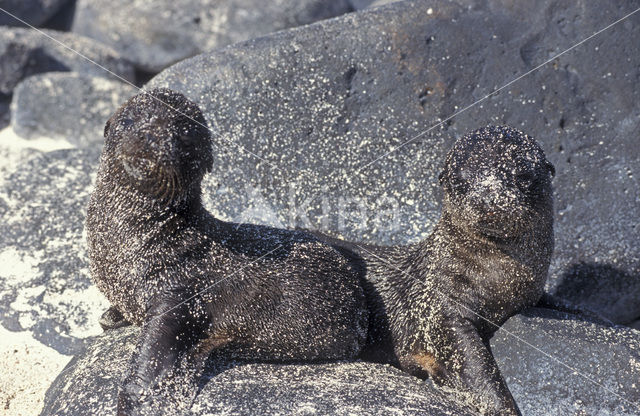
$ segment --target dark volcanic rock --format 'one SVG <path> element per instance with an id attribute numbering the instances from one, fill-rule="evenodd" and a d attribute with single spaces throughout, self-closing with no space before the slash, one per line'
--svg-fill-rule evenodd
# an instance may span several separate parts
<path id="1" fill-rule="evenodd" d="M 577 320 L 573 317 L 539 309 L 532 309 L 509 320 L 492 340 L 492 348 L 517 402 L 525 415 L 572 414 L 608 414 L 625 415 L 637 414 L 638 409 L 621 400 L 617 394 L 632 402 L 640 401 L 640 388 L 637 383 L 640 372 L 640 333 L 626 328 L 606 328 Z M 208 379 L 190 410 L 180 409 L 179 413 L 187 415 L 226 414 L 240 415 L 267 414 L 378 415 L 459 415 L 474 414 L 454 403 L 429 381 L 423 382 L 390 366 L 362 362 L 288 365 L 247 363 L 232 365 L 219 363 L 209 365 Z M 119 380 L 123 377 L 138 329 L 130 328 L 111 331 L 95 339 L 84 353 L 74 359 L 48 390 L 42 415 L 114 414 Z M 516 340 L 514 336 L 540 348 L 550 355 L 569 364 L 589 378 L 605 386 L 610 392 L 583 378 L 527 345 Z M 173 409 L 171 388 L 165 388 L 153 398 L 155 409 Z"/>
<path id="2" fill-rule="evenodd" d="M 73 31 L 99 40 L 113 47 L 123 55 L 131 59 L 138 67 L 147 71 L 157 72 L 175 62 L 202 52 L 283 29 L 306 24 L 352 11 L 347 0 L 285 0 L 275 1 L 253 0 L 170 0 L 154 1 L 152 8 L 145 0 L 78 0 Z"/>
<path id="3" fill-rule="evenodd" d="M 429 381 L 423 382 L 390 366 L 358 362 L 289 365 L 240 363 L 231 366 L 216 362 L 209 366 L 209 379 L 197 396 L 190 410 L 180 409 L 175 414 L 186 415 L 259 415 L 282 414 L 357 415 L 471 415 L 475 414 L 451 401 Z M 97 338 L 84 353 L 73 360 L 47 391 L 42 416 L 92 414 L 114 414 L 119 381 L 123 377 L 138 329 L 128 328 L 111 331 Z M 142 414 L 174 414 L 169 409 L 173 409 L 171 388 L 167 388 L 153 397 L 153 408 Z"/>
<path id="4" fill-rule="evenodd" d="M 167 86 L 182 92 L 203 106 L 215 136 L 216 161 L 207 196 L 209 207 L 224 218 L 323 229 L 345 237 L 381 243 L 412 242 L 427 235 L 439 215 L 437 176 L 446 153 L 457 136 L 488 124 L 508 124 L 521 129 L 538 139 L 556 167 L 556 248 L 548 289 L 567 296 L 621 323 L 640 313 L 640 205 L 639 200 L 640 148 L 637 144 L 640 127 L 640 45 L 633 31 L 640 23 L 639 12 L 474 106 L 467 107 L 640 6 L 640 1 L 576 4 L 553 0 L 514 3 L 496 0 L 476 3 L 461 1 L 407 1 L 314 24 L 194 57 L 165 70 L 149 83 L 149 87 Z M 574 283 L 577 272 L 585 284 L 594 284 L 587 297 L 563 290 Z M 435 128 L 431 127 L 464 109 L 462 113 Z M 612 287 L 609 292 L 597 294 L 597 287 Z"/>
<path id="5" fill-rule="evenodd" d="M 10 120 L 10 100 L 6 98 L 0 97 L 0 130 L 7 126 L 9 124 Z"/>
<path id="6" fill-rule="evenodd" d="M 107 303 L 90 281 L 83 228 L 87 204 L 97 160 L 95 152 L 75 150 L 61 150 L 48 153 L 40 153 L 24 163 L 0 185 L 0 265 L 0 324 L 11 331 L 30 331 L 36 339 L 63 354 L 74 354 L 83 349 L 83 338 L 100 332 L 97 322 Z"/>
<path id="7" fill-rule="evenodd" d="M 134 81 L 134 67 L 122 58 L 112 49 L 90 39 L 74 34 L 45 30 L 43 32 L 95 62 L 93 63 L 43 35 L 31 29 L 0 27 L 0 95 L 10 95 L 17 84 L 26 77 L 43 72 L 62 71 L 71 71 L 105 77 L 115 77 L 95 64 L 96 63 L 128 81 Z"/>
<path id="8" fill-rule="evenodd" d="M 502 373 L 523 414 L 528 416 L 563 415 L 639 415 L 640 409 L 640 332 L 625 327 L 605 327 L 579 320 L 574 316 L 543 309 L 532 308 L 510 319 L 492 338 L 491 346 Z"/>
<path id="9" fill-rule="evenodd" d="M 71 0 L 64 6 L 54 15 L 43 24 L 42 27 L 55 30 L 68 32 L 72 30 L 71 29 L 75 13 L 76 0 Z"/>
<path id="10" fill-rule="evenodd" d="M 48 73 L 27 78 L 14 89 L 12 105 L 12 128 L 20 136 L 27 139 L 46 137 L 57 139 L 64 139 L 77 146 L 99 151 L 102 147 L 104 126 L 107 120 L 123 102 L 138 91 L 135 87 L 115 80 L 74 73 Z"/>
<path id="11" fill-rule="evenodd" d="M 0 26 L 26 26 L 14 17 L 16 17 L 33 26 L 39 26 L 59 11 L 70 0 L 1 0 L 0 7 L 9 13 L 6 13 L 0 10 Z"/>

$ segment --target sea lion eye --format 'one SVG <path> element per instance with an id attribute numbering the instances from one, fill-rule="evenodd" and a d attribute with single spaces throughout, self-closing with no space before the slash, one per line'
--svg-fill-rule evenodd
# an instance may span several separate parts
<path id="1" fill-rule="evenodd" d="M 197 142 L 198 141 L 194 140 L 194 136 L 190 134 L 180 134 L 178 137 L 180 142 L 190 148 L 194 146 Z"/>
<path id="2" fill-rule="evenodd" d="M 467 190 L 467 183 L 461 175 L 457 174 L 451 174 L 448 181 L 451 189 L 457 193 L 461 194 L 465 194 Z"/>
<path id="3" fill-rule="evenodd" d="M 555 176 L 555 169 L 554 165 L 550 162 L 547 161 L 546 164 L 546 166 L 552 178 L 553 177 Z"/>
<path id="4" fill-rule="evenodd" d="M 535 180 L 535 176 L 532 172 L 528 172 L 517 173 L 516 177 L 519 182 L 525 183 L 529 183 L 534 181 Z"/>
<path id="5" fill-rule="evenodd" d="M 536 177 L 534 173 L 530 172 L 522 172 L 517 174 L 516 175 L 516 182 L 519 189 L 523 191 L 529 191 L 533 187 L 536 182 Z"/>
<path id="6" fill-rule="evenodd" d="M 126 118 L 122 120 L 121 124 L 124 129 L 126 129 L 134 125 L 134 121 L 132 119 Z"/>

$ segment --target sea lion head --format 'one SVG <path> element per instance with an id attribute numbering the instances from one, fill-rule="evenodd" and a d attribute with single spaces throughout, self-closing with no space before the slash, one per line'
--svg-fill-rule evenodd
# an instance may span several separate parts
<path id="1" fill-rule="evenodd" d="M 453 223 L 469 231 L 494 239 L 516 238 L 541 227 L 550 231 L 552 224 L 552 192 L 551 179 L 555 172 L 553 165 L 547 160 L 542 149 L 534 139 L 518 130 L 507 126 L 488 126 L 466 135 L 459 139 L 448 154 L 444 169 L 439 177 L 440 183 L 444 190 L 444 213 L 450 217 Z"/>
<path id="2" fill-rule="evenodd" d="M 111 164 L 120 184 L 130 187 L 166 204 L 186 198 L 195 188 L 199 191 L 199 186 L 204 174 L 212 169 L 211 137 L 204 117 L 197 105 L 181 94 L 166 88 L 162 88 L 144 92 L 133 97 L 120 107 L 107 122 L 104 130 L 105 142 L 102 160 Z"/>

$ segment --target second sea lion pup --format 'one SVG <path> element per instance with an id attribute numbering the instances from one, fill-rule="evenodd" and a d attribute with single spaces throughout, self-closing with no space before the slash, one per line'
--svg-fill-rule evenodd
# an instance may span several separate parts
<path id="1" fill-rule="evenodd" d="M 534 139 L 514 128 L 489 126 L 470 133 L 459 139 L 448 154 L 444 168 L 439 178 L 444 194 L 441 218 L 428 238 L 414 245 L 384 247 L 355 244 L 329 238 L 324 240 L 356 256 L 364 265 L 366 280 L 365 292 L 370 308 L 370 331 L 363 358 L 392 363 L 420 378 L 430 377 L 438 384 L 453 392 L 464 401 L 473 404 L 483 415 L 516 415 L 520 413 L 488 347 L 488 339 L 508 318 L 524 308 L 536 304 L 542 296 L 553 249 L 553 204 L 551 180 L 555 169 Z"/>
<path id="2" fill-rule="evenodd" d="M 201 202 L 201 181 L 213 162 L 210 133 L 200 109 L 182 95 L 167 89 L 158 89 L 132 97 L 109 120 L 105 128 L 105 141 L 94 191 L 90 199 L 86 223 L 91 273 L 96 284 L 112 305 L 101 323 L 108 327 L 116 327 L 127 321 L 143 327 L 118 397 L 118 415 L 132 414 L 143 405 L 143 397 L 170 372 L 192 357 L 224 349 L 233 357 L 276 361 L 346 359 L 356 357 L 366 340 L 368 314 L 358 272 L 343 254 L 307 233 L 252 225 L 236 225 L 218 220 L 207 212 Z"/>

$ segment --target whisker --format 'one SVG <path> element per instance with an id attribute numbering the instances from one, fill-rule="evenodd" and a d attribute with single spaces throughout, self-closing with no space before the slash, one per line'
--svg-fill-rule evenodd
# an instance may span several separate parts
<path id="1" fill-rule="evenodd" d="M 176 195 L 176 173 L 175 169 L 172 169 L 171 175 L 169 175 L 170 187 L 170 201 L 173 201 Z"/>
<path id="2" fill-rule="evenodd" d="M 183 193 L 187 190 L 183 188 L 183 182 L 182 177 L 179 171 L 175 170 L 175 178 L 177 190 L 181 190 Z"/>
<path id="3" fill-rule="evenodd" d="M 171 200 L 168 198 L 171 192 L 172 187 L 171 182 L 171 175 L 165 170 L 167 169 L 163 169 L 162 174 L 163 180 L 162 185 L 163 183 L 163 191 L 160 200 L 163 201 L 167 206 Z"/>

